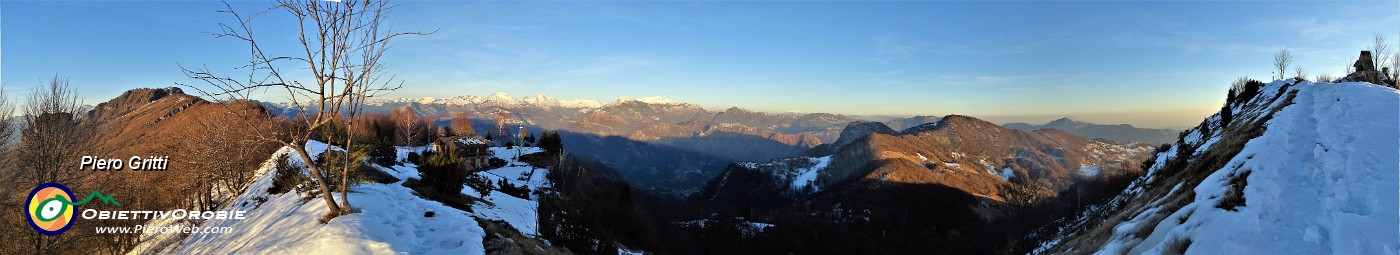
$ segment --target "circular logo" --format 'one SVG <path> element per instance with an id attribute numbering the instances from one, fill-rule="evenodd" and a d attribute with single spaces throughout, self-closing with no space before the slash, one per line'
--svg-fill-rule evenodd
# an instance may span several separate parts
<path id="1" fill-rule="evenodd" d="M 73 194 L 69 188 L 57 183 L 50 182 L 39 185 L 31 191 L 25 205 L 28 222 L 35 230 L 45 235 L 52 236 L 65 232 L 71 227 L 74 217 Z"/>

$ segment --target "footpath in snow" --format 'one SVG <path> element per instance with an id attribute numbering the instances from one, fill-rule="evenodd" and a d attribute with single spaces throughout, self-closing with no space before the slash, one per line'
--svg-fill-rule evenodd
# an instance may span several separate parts
<path id="1" fill-rule="evenodd" d="M 181 254 L 455 254 L 483 254 L 484 231 L 468 213 L 415 196 L 410 189 L 401 186 L 403 180 L 418 176 L 415 168 L 381 169 L 401 179 L 398 183 L 386 184 L 369 183 L 353 186 L 348 196 L 351 204 L 361 212 L 338 217 L 326 224 L 319 223 L 318 219 L 328 211 L 320 198 L 305 200 L 295 192 L 268 195 L 267 190 L 272 184 L 276 155 L 258 170 L 258 176 L 245 193 L 234 200 L 228 210 L 248 210 L 248 218 L 241 220 L 208 220 L 201 228 L 231 227 L 232 233 L 194 233 L 171 252 Z M 308 152 L 324 151 L 325 144 L 314 142 L 308 145 Z M 290 153 L 292 149 L 284 148 L 276 154 Z M 430 211 L 434 212 L 434 217 L 423 216 Z M 289 160 L 299 161 L 295 156 Z"/>
<path id="2" fill-rule="evenodd" d="M 150 235 L 147 243 L 180 242 L 166 247 L 143 244 L 131 254 L 160 253 L 191 254 L 483 254 L 485 250 L 482 243 L 485 233 L 474 218 L 504 221 L 525 235 L 536 235 L 538 199 L 534 196 L 518 198 L 494 190 L 484 196 L 469 188 L 464 188 L 463 194 L 482 198 L 482 202 L 472 205 L 474 214 L 415 196 L 411 189 L 401 186 L 408 178 L 420 178 L 416 166 L 410 163 L 379 169 L 398 178 L 399 182 L 388 184 L 367 183 L 353 186 L 348 194 L 351 205 L 360 212 L 337 217 L 325 225 L 318 221 L 328 210 L 321 198 L 305 199 L 295 192 L 268 194 L 275 172 L 275 160 L 281 155 L 294 152 L 288 148 L 282 148 L 257 171 L 255 179 L 243 194 L 233 200 L 225 210 L 248 210 L 246 219 L 207 220 L 199 228 L 229 228 L 231 233 L 194 233 L 180 241 L 177 235 Z M 524 147 L 519 150 L 494 147 L 490 149 L 499 158 L 507 161 L 508 166 L 476 173 L 492 183 L 503 180 L 516 186 L 524 186 L 533 191 L 549 186 L 545 178 L 548 169 L 531 167 L 514 159 L 518 155 L 540 152 L 540 148 Z M 330 146 L 314 141 L 308 145 L 308 152 L 314 157 Z M 427 147 L 399 147 L 398 152 L 401 161 L 410 152 L 420 152 Z M 148 225 L 168 225 L 172 222 L 152 221 Z M 301 162 L 295 157 L 289 157 L 291 161 Z M 427 212 L 433 212 L 433 217 L 426 217 Z"/>
<path id="3" fill-rule="evenodd" d="M 1248 142 L 1240 153 L 1194 188 L 1196 195 L 1191 203 L 1173 213 L 1154 227 L 1149 237 L 1138 239 L 1129 234 L 1142 215 L 1120 225 L 1112 239 L 1097 254 L 1157 254 L 1169 250 L 1173 242 L 1190 241 L 1186 253 L 1193 254 L 1396 254 L 1400 251 L 1399 193 L 1400 157 L 1400 95 L 1396 90 L 1363 83 L 1304 83 L 1290 87 L 1298 92 L 1293 104 L 1276 113 L 1268 123 L 1264 134 Z M 1228 189 L 1230 177 L 1242 175 L 1248 172 L 1244 193 L 1245 204 L 1232 211 L 1216 207 Z M 1275 90 L 1281 85 L 1277 81 L 1260 90 Z"/>

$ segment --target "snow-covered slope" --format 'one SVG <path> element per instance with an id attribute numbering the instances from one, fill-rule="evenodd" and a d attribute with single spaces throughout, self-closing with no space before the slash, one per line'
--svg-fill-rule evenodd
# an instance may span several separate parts
<path id="1" fill-rule="evenodd" d="M 790 187 L 792 192 L 815 192 L 820 190 L 820 187 L 816 180 L 822 170 L 827 168 L 830 164 L 832 159 L 831 155 L 817 158 L 809 157 L 797 157 L 777 160 L 765 163 L 756 163 L 748 162 L 736 163 L 736 165 L 748 170 L 767 172 L 774 176 L 775 180 L 787 182 Z"/>
<path id="2" fill-rule="evenodd" d="M 390 184 L 367 183 L 353 186 L 348 194 L 351 205 L 360 212 L 337 217 L 324 225 L 318 221 L 328 211 L 321 199 L 308 199 L 295 192 L 269 194 L 279 156 L 294 152 L 289 148 L 282 148 L 256 172 L 257 177 L 242 195 L 234 199 L 227 210 L 246 210 L 247 219 L 209 220 L 193 225 L 205 229 L 228 228 L 228 233 L 194 233 L 180 241 L 181 236 L 172 234 L 142 237 L 148 241 L 133 250 L 132 254 L 162 253 L 185 254 L 484 254 L 483 240 L 486 234 L 474 218 L 504 221 L 527 236 L 536 233 L 538 199 L 533 197 L 519 198 L 495 190 L 483 197 L 469 187 L 462 192 L 482 200 L 473 206 L 474 214 L 419 197 L 401 184 L 409 178 L 421 178 L 415 165 L 408 163 L 379 169 L 401 180 Z M 542 151 L 533 147 L 522 147 L 518 150 L 495 147 L 491 149 L 497 157 L 507 161 L 508 166 L 476 173 L 493 184 L 502 179 L 514 185 L 537 190 L 550 184 L 545 179 L 548 169 L 536 169 L 516 160 L 517 154 L 527 154 Z M 328 147 L 323 143 L 312 141 L 307 147 L 313 158 Z M 401 160 L 410 152 L 421 151 L 427 147 L 399 147 L 398 153 Z M 162 226 L 185 223 L 153 221 L 147 225 Z M 288 159 L 300 162 L 295 156 Z"/>
<path id="3" fill-rule="evenodd" d="M 485 200 L 471 206 L 476 216 L 484 219 L 499 220 L 506 222 L 522 234 L 533 237 L 538 235 L 538 219 L 537 210 L 539 206 L 538 198 L 533 192 L 527 197 L 514 197 L 494 189 L 484 196 L 470 187 L 464 187 L 462 193 Z M 531 191 L 540 190 L 550 185 L 545 176 L 548 174 L 548 169 L 533 167 L 517 160 L 518 155 L 525 155 L 543 151 L 537 147 L 521 147 L 517 150 L 500 147 L 493 147 L 489 149 L 498 157 L 507 161 L 507 166 L 476 173 L 480 177 L 493 183 L 503 180 L 514 186 L 525 186 Z"/>
<path id="4" fill-rule="evenodd" d="M 1299 83 L 1289 80 L 1266 84 L 1251 101 L 1227 106 L 1234 120 L 1224 126 L 1221 113 L 1210 117 L 1168 150 L 1159 153 L 1149 173 L 1107 204 L 1088 210 L 1049 233 L 1052 237 L 1033 253 L 1158 254 L 1400 254 L 1397 173 L 1400 169 L 1400 94 L 1396 90 L 1365 83 Z M 1241 146 L 1230 144 L 1235 136 L 1262 124 L 1263 132 Z M 1232 157 L 1221 151 L 1239 150 Z"/>
<path id="5" fill-rule="evenodd" d="M 277 155 L 291 153 L 291 149 L 283 148 L 259 170 L 257 179 L 225 210 L 247 210 L 248 218 L 241 220 L 207 220 L 200 228 L 230 227 L 230 233 L 193 233 L 182 243 L 166 252 L 180 254 L 458 254 L 484 254 L 482 240 L 485 234 L 468 213 L 414 196 L 411 190 L 400 185 L 403 179 L 417 176 L 416 169 L 412 173 L 385 169 L 389 173 L 401 179 L 400 183 L 388 184 L 362 184 L 353 187 L 348 195 L 353 206 L 361 212 L 338 217 L 325 225 L 318 222 L 327 209 L 320 199 L 306 200 L 295 192 L 271 195 L 267 192 L 272 183 Z M 325 148 L 323 143 L 314 142 L 308 145 L 308 152 L 320 152 Z M 430 211 L 434 212 L 434 217 L 423 216 Z M 292 156 L 289 160 L 299 160 Z"/>

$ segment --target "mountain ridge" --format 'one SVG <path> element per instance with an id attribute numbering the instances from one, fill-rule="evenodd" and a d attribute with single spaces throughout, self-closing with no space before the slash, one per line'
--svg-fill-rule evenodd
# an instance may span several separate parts
<path id="1" fill-rule="evenodd" d="M 879 122 L 856 122 L 847 126 L 840 139 L 845 144 L 826 144 L 798 157 L 781 158 L 764 162 L 738 162 L 730 165 L 689 199 L 712 221 L 728 218 L 745 218 L 776 225 L 774 237 L 798 228 L 810 235 L 835 235 L 872 242 L 884 252 L 912 252 L 933 244 L 885 243 L 878 236 L 903 235 L 900 229 L 931 229 L 920 237 L 947 243 L 931 247 L 960 247 L 955 253 L 991 252 L 1005 240 L 986 230 L 1011 227 L 1017 224 L 1017 216 L 1045 201 L 1059 197 L 1074 185 L 1103 182 L 1140 174 L 1136 169 L 1151 148 L 1143 145 L 1125 146 L 1080 137 L 1058 130 L 1027 131 L 1005 128 L 993 123 L 967 116 L 949 115 L 937 121 L 896 132 Z M 754 240 L 755 243 L 824 243 L 836 240 L 813 238 Z M 938 219 L 907 221 L 906 215 L 938 215 Z M 980 248 L 952 245 L 960 242 L 983 244 Z M 773 251 L 803 250 L 798 247 L 785 247 Z M 866 233 L 874 237 L 853 237 L 851 233 Z M 795 225 L 822 225 L 813 229 Z M 843 233 L 828 233 L 832 229 L 842 229 Z"/>
<path id="2" fill-rule="evenodd" d="M 1181 130 L 1169 129 L 1138 128 L 1129 124 L 1097 124 L 1075 120 L 1068 117 L 1063 117 L 1040 125 L 1018 122 L 1009 123 L 1002 125 L 1005 127 L 1026 130 L 1057 129 L 1085 137 L 1108 139 L 1123 143 L 1136 142 L 1142 142 L 1155 144 L 1174 143 L 1176 134 Z"/>

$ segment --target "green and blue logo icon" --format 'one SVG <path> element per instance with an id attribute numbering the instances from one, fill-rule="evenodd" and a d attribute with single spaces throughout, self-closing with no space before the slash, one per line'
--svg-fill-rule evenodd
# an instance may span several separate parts
<path id="1" fill-rule="evenodd" d="M 27 217 L 30 226 L 40 233 L 49 236 L 57 235 L 66 231 L 72 226 L 77 206 L 85 204 L 96 198 L 107 204 L 121 206 L 118 202 L 111 197 L 103 194 L 98 191 L 94 191 L 84 200 L 77 202 L 73 202 L 74 195 L 69 188 L 61 184 L 50 182 L 39 185 L 31 191 L 25 205 Z"/>

